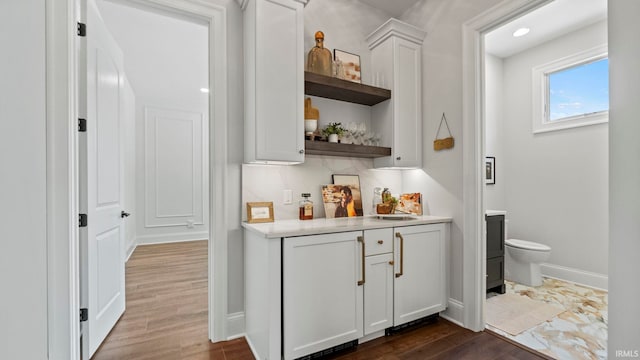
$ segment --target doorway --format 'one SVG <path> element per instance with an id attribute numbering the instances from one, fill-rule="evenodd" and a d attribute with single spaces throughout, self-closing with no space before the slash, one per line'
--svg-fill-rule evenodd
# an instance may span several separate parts
<path id="1" fill-rule="evenodd" d="M 168 104 L 167 97 L 155 102 L 155 106 L 134 109 L 135 115 L 147 116 L 143 120 L 144 132 L 156 137 L 147 136 L 144 143 L 153 155 L 128 168 L 144 169 L 146 177 L 156 179 L 149 182 L 157 188 L 147 190 L 142 198 L 152 198 L 153 202 L 149 207 L 155 210 L 155 217 L 149 216 L 149 212 L 136 211 L 138 216 L 137 224 L 155 224 L 155 233 L 147 234 L 139 243 L 163 242 L 168 239 L 185 241 L 199 239 L 206 239 L 207 266 L 209 315 L 207 337 L 215 341 L 225 339 L 226 291 L 226 225 L 223 220 L 224 198 L 224 179 L 226 152 L 226 33 L 224 8 L 214 5 L 195 5 L 187 1 L 178 1 L 169 6 L 164 7 L 155 1 L 134 2 L 138 10 L 146 5 L 158 12 L 173 16 L 183 21 L 189 19 L 199 24 L 204 31 L 204 40 L 199 46 L 205 56 L 199 56 L 205 74 L 196 88 L 197 96 L 182 95 L 182 106 Z M 183 111 L 185 103 L 198 96 L 208 99 L 199 111 Z M 160 229 L 175 225 L 193 230 L 191 235 L 176 236 L 175 232 L 162 236 Z M 135 247 L 135 243 L 130 242 L 122 247 L 123 253 L 130 255 Z M 189 172 L 191 176 L 186 181 L 177 174 Z M 190 140 L 188 147 L 178 140 Z M 125 3 L 108 3 L 108 5 L 121 6 Z M 132 155 L 130 151 L 123 150 L 122 155 Z M 216 167 L 208 167 L 208 163 L 218 163 Z M 170 86 L 176 87 L 178 80 L 174 80 Z M 123 130 L 124 140 L 130 134 Z M 122 212 L 134 212 L 128 208 Z M 128 104 L 123 101 L 122 109 Z M 201 165 L 199 169 L 194 164 Z M 209 235 L 209 228 L 213 229 Z"/>
<path id="2" fill-rule="evenodd" d="M 586 260 L 589 264 L 580 264 L 581 259 L 597 256 L 608 249 L 606 220 L 591 220 L 588 225 L 572 222 L 572 216 L 592 205 L 591 199 L 572 199 L 571 195 L 576 188 L 585 185 L 594 193 L 600 208 L 594 212 L 605 211 L 599 218 L 607 219 L 607 124 L 584 124 L 580 127 L 570 128 L 563 123 L 563 128 L 541 131 L 531 122 L 536 120 L 530 111 L 537 106 L 531 103 L 535 93 L 532 68 L 577 53 L 598 47 L 600 41 L 606 41 L 606 0 L 600 15 L 586 19 L 578 19 L 592 4 L 580 3 L 579 11 L 571 1 L 559 1 L 550 2 L 541 1 L 497 6 L 493 15 L 483 14 L 465 25 L 465 60 L 470 71 L 465 77 L 469 88 L 465 95 L 466 123 L 476 129 L 467 128 L 466 144 L 475 147 L 468 154 L 477 164 L 466 161 L 465 168 L 479 176 L 465 185 L 465 194 L 479 194 L 478 204 L 467 204 L 465 214 L 477 219 L 476 227 L 465 230 L 465 252 L 476 245 L 476 250 L 467 255 L 474 256 L 478 267 L 465 274 L 465 281 L 477 281 L 481 285 L 476 304 L 465 304 L 477 307 L 479 329 L 484 328 L 487 312 L 484 302 L 484 276 L 472 280 L 472 276 L 485 274 L 484 215 L 486 209 L 506 211 L 506 218 L 514 219 L 507 223 L 508 238 L 521 238 L 551 245 L 551 258 L 542 265 L 543 275 L 569 280 L 569 288 L 573 288 L 573 283 L 585 284 L 598 288 L 606 288 L 606 267 L 598 269 L 602 262 L 594 259 Z M 515 52 L 499 54 L 506 44 L 514 39 L 516 30 L 530 27 L 531 33 L 544 31 L 532 24 L 523 24 L 535 14 L 541 14 L 546 10 L 544 25 L 553 25 L 553 17 L 561 15 L 558 6 L 569 5 L 572 18 L 570 22 L 565 15 L 562 24 L 569 29 L 554 28 L 555 33 L 526 46 L 514 44 Z M 572 176 L 579 173 L 580 156 L 585 155 L 591 150 L 598 151 L 599 155 L 590 157 L 588 168 L 602 168 L 603 178 L 575 180 Z M 508 282 L 507 288 L 540 300 L 545 286 L 527 288 Z M 571 243 L 578 229 L 594 225 L 590 233 L 601 233 L 597 240 L 589 240 L 589 234 L 576 237 L 583 241 L 575 248 Z M 484 172 L 485 156 L 494 171 L 487 186 Z M 509 38 L 497 42 L 502 48 L 492 43 L 500 29 L 508 33 Z M 545 203 L 547 212 L 558 220 L 546 219 L 545 207 L 535 202 L 551 196 Z M 562 140 L 565 147 L 563 151 L 554 151 L 553 142 Z M 547 179 L 552 180 L 555 190 L 545 189 Z M 599 250 L 589 253 L 585 250 L 593 243 Z M 565 212 L 561 216 L 550 214 L 557 209 Z M 587 137 L 594 137 L 585 144 L 577 145 Z M 561 105 L 577 107 L 581 104 L 575 102 Z M 602 346 L 594 352 L 606 353 Z M 576 293 L 593 292 L 587 288 Z M 606 293 L 596 289 L 602 296 L 606 299 Z M 606 325 L 603 343 L 606 348 Z M 554 287 L 562 287 L 552 280 Z M 558 248 L 554 257 L 552 248 Z M 553 326 L 553 321 L 549 321 L 547 327 Z M 567 246 L 575 249 L 567 252 Z M 477 105 L 470 104 L 473 98 Z M 555 240 L 559 234 L 561 241 Z"/>

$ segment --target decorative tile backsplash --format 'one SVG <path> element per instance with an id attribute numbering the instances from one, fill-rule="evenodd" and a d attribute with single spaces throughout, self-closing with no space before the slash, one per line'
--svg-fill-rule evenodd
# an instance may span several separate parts
<path id="1" fill-rule="evenodd" d="M 274 216 L 276 220 L 291 219 L 298 219 L 298 202 L 301 193 L 307 192 L 311 194 L 311 199 L 314 203 L 314 218 L 326 217 L 321 196 L 321 185 L 332 184 L 332 174 L 348 174 L 359 175 L 362 195 L 364 215 L 372 213 L 373 187 L 388 187 L 393 194 L 402 193 L 402 170 L 373 169 L 373 159 L 349 158 L 307 155 L 304 164 L 287 166 L 288 165 L 262 165 L 246 164 L 242 165 L 242 183 L 243 221 L 246 220 L 246 202 L 273 202 L 274 208 Z M 293 196 L 293 203 L 289 205 L 283 205 L 283 192 L 286 188 L 292 190 Z"/>

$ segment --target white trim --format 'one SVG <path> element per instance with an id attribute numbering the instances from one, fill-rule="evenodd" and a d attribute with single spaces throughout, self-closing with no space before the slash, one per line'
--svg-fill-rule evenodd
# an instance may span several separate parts
<path id="1" fill-rule="evenodd" d="M 245 338 L 250 349 L 255 359 L 260 359 L 260 358 L 257 351 L 250 338 L 251 337 L 245 337 Z"/>
<path id="2" fill-rule="evenodd" d="M 157 244 L 172 243 L 195 241 L 209 240 L 209 234 L 206 230 L 202 232 L 184 233 L 173 233 L 167 234 L 149 235 L 137 236 L 137 246 Z"/>
<path id="3" fill-rule="evenodd" d="M 447 308 L 444 312 L 440 313 L 440 316 L 445 319 L 460 326 L 464 326 L 463 319 L 464 321 L 464 304 L 456 299 L 449 298 Z"/>
<path id="4" fill-rule="evenodd" d="M 542 275 L 546 277 L 553 278 L 601 290 L 608 291 L 608 276 L 603 274 L 595 273 L 574 268 L 566 267 L 558 265 L 546 263 L 542 263 L 540 266 Z"/>
<path id="5" fill-rule="evenodd" d="M 232 340 L 237 338 L 246 337 L 245 328 L 245 312 L 237 312 L 233 313 L 227 315 L 227 340 Z"/>
<path id="6" fill-rule="evenodd" d="M 484 157 L 484 113 L 483 74 L 484 54 L 482 35 L 497 26 L 545 4 L 552 0 L 504 0 L 462 25 L 463 39 L 463 56 L 462 61 L 463 87 L 463 224 L 463 284 L 464 326 L 477 332 L 485 328 L 483 311 L 485 280 L 484 274 L 485 266 L 484 222 L 483 215 L 485 211 L 483 199 L 484 183 L 483 171 Z"/>
<path id="7" fill-rule="evenodd" d="M 79 359 L 80 339 L 80 328 L 78 320 L 79 307 L 79 252 L 78 245 L 79 237 L 77 224 L 78 208 L 77 114 L 76 45 L 76 4 L 74 0 L 54 0 L 45 2 L 46 32 L 46 121 L 47 163 L 46 168 L 47 226 L 46 230 L 47 242 L 47 305 L 48 309 L 47 322 L 48 344 L 48 359 Z"/>
<path id="8" fill-rule="evenodd" d="M 608 47 L 606 43 L 598 46 L 537 66 L 532 69 L 532 131 L 534 134 L 546 132 L 604 123 L 608 123 L 608 110 L 590 114 L 585 114 L 559 119 L 552 121 L 549 120 L 549 110 L 548 75 L 552 73 L 590 62 L 600 60 L 606 58 L 608 53 Z"/>
<path id="9" fill-rule="evenodd" d="M 133 253 L 136 249 L 138 245 L 137 240 L 134 240 L 134 241 L 131 246 L 127 250 L 125 254 L 125 263 L 128 262 L 131 257 Z"/>

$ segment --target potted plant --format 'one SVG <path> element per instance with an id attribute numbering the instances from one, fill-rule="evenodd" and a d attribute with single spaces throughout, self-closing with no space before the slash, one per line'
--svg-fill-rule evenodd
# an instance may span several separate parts
<path id="1" fill-rule="evenodd" d="M 341 125 L 341 123 L 337 122 L 338 123 L 334 122 L 335 123 L 331 123 L 322 130 L 323 135 L 327 137 L 329 142 L 337 143 L 338 141 L 339 136 L 340 136 L 346 131 Z"/>

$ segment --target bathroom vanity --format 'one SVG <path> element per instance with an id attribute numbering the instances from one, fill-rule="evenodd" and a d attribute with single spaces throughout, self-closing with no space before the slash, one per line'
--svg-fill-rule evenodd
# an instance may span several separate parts
<path id="1" fill-rule="evenodd" d="M 505 219 L 506 211 L 487 210 L 485 217 L 486 223 L 486 292 L 496 292 L 501 294 L 505 293 L 504 273 L 505 255 Z"/>
<path id="2" fill-rule="evenodd" d="M 409 220 L 383 220 L 372 217 L 306 220 L 286 220 L 262 224 L 245 224 L 245 300 L 246 338 L 257 359 L 293 359 L 345 346 L 353 345 L 385 335 L 385 330 L 407 324 L 445 310 L 448 297 L 447 281 L 448 243 L 451 217 L 420 216 Z"/>

